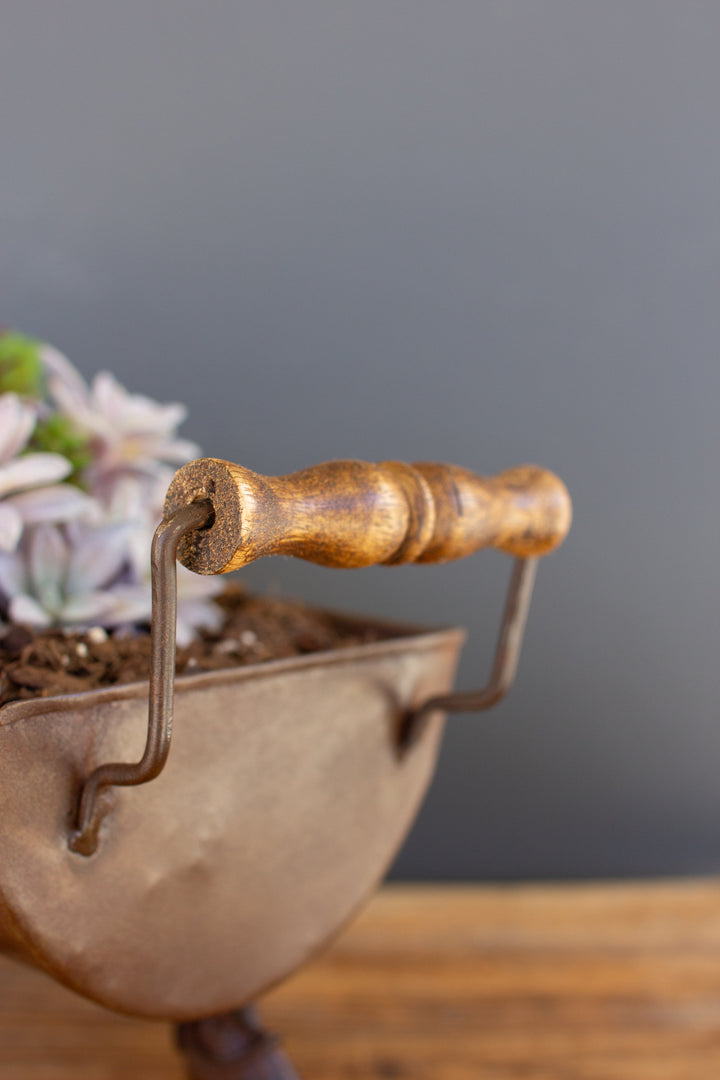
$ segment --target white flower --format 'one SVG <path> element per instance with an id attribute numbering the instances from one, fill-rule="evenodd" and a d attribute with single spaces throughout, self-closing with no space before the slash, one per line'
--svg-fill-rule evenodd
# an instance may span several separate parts
<path id="1" fill-rule="evenodd" d="M 61 454 L 41 452 L 20 454 L 27 445 L 37 420 L 36 409 L 25 403 L 14 393 L 0 394 L 0 507 L 0 551 L 13 551 L 18 544 L 24 525 L 42 521 L 65 521 L 89 511 L 90 503 L 87 496 L 71 485 L 57 483 L 70 474 L 73 465 Z"/>
<path id="2" fill-rule="evenodd" d="M 197 456 L 199 451 L 195 443 L 176 437 L 176 429 L 186 417 L 186 408 L 180 404 L 161 404 L 143 395 L 130 393 L 108 372 L 98 373 L 89 387 L 67 358 L 50 346 L 43 346 L 42 355 L 48 375 L 49 390 L 60 412 L 72 419 L 74 426 L 89 439 L 94 460 L 87 470 L 88 487 L 99 497 L 110 500 L 116 484 L 129 475 L 152 483 L 161 462 L 183 463 Z"/>

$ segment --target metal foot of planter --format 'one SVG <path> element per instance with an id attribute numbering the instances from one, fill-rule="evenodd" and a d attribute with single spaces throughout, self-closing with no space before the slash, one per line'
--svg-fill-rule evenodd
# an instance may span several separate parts
<path id="1" fill-rule="evenodd" d="M 267 1032 L 260 1026 L 254 1010 L 247 1008 L 217 1016 L 178 1025 L 176 1031 L 178 1047 L 184 1059 L 188 1080 L 300 1080 L 287 1057 L 279 1047 L 277 1038 Z"/>

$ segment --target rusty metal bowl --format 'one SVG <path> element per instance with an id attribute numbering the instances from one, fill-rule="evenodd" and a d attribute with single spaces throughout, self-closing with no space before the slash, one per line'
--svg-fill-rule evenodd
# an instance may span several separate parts
<path id="1" fill-rule="evenodd" d="M 398 624 L 345 619 L 361 629 L 369 625 L 383 639 L 334 651 L 177 678 L 172 752 L 160 777 L 140 787 L 110 789 L 102 797 L 110 802 L 97 852 L 90 859 L 69 849 L 68 839 L 81 780 L 104 761 L 136 759 L 147 732 L 147 684 L 135 684 L 78 694 L 8 704 L 0 710 L 0 948 L 38 966 L 72 989 L 113 1009 L 138 1016 L 183 1020 L 237 1008 L 289 974 L 338 931 L 378 883 L 410 828 L 434 770 L 445 718 L 434 711 L 409 751 L 400 749 L 398 734 L 404 719 L 416 706 L 450 689 L 464 632 L 456 629 L 430 631 Z"/>

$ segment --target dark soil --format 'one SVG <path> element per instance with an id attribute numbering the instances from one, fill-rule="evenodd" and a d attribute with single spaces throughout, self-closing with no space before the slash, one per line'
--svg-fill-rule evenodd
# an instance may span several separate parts
<path id="1" fill-rule="evenodd" d="M 21 625 L 11 625 L 0 639 L 0 705 L 16 700 L 79 692 L 123 683 L 147 680 L 149 675 L 150 639 L 148 627 L 134 635 L 116 636 L 97 629 L 84 633 L 52 629 L 36 631 Z M 230 585 L 217 601 L 225 612 L 224 624 L 219 632 L 203 632 L 191 645 L 177 649 L 176 674 L 185 674 L 214 670 L 344 647 L 377 639 L 378 634 L 349 628 L 329 614 L 309 608 L 297 601 L 249 595 L 237 585 Z"/>

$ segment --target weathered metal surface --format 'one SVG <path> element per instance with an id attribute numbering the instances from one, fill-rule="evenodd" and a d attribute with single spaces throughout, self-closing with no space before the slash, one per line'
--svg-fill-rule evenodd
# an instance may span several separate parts
<path id="1" fill-rule="evenodd" d="M 80 783 L 103 761 L 136 761 L 144 748 L 147 726 L 147 686 L 140 684 L 54 699 L 15 703 L 0 709 L 0 936 L 4 950 L 17 952 L 74 989 L 114 1009 L 148 1017 L 187 1020 L 240 1007 L 301 964 L 344 924 L 381 878 L 412 823 L 434 768 L 444 720 L 434 713 L 417 743 L 406 753 L 398 753 L 398 733 L 407 711 L 450 689 L 463 636 L 460 630 L 427 632 L 385 624 L 389 640 L 304 657 L 177 679 L 173 748 L 163 774 L 142 787 L 111 789 L 97 852 L 89 858 L 72 852 L 67 845 Z"/>

